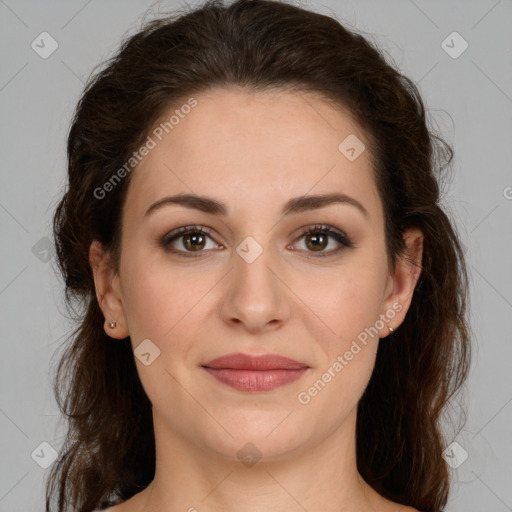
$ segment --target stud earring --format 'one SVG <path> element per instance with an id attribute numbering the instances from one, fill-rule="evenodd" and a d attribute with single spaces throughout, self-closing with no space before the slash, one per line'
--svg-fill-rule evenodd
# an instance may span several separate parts
<path id="1" fill-rule="evenodd" d="M 392 333 L 394 332 L 394 328 L 393 330 L 389 325 L 388 328 L 391 334 Z"/>
<path id="2" fill-rule="evenodd" d="M 112 321 L 110 322 L 109 323 L 109 327 L 112 329 L 116 327 L 116 322 Z"/>

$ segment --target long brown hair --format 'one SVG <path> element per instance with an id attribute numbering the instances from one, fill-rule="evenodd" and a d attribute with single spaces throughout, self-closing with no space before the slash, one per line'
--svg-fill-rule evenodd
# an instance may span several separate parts
<path id="1" fill-rule="evenodd" d="M 46 490 L 46 510 L 86 512 L 131 498 L 154 479 L 155 453 L 151 404 L 139 380 L 129 338 L 114 343 L 103 330 L 104 317 L 97 302 L 88 252 L 92 240 L 98 240 L 117 257 L 121 233 L 120 214 L 132 172 L 114 184 L 103 198 L 97 192 L 130 158 L 143 143 L 154 124 L 169 107 L 214 86 L 240 86 L 256 90 L 291 87 L 316 93 L 349 109 L 371 140 L 375 178 L 384 208 L 386 245 L 392 267 L 405 248 L 401 233 L 408 227 L 419 227 L 424 235 L 422 270 L 406 319 L 388 341 L 380 343 L 373 375 L 359 403 L 357 421 L 357 464 L 360 475 L 384 497 L 426 512 L 439 512 L 448 500 L 449 474 L 441 453 L 447 444 L 441 426 L 442 414 L 467 377 L 470 361 L 470 329 L 466 317 L 468 290 L 466 263 L 456 229 L 440 205 L 440 184 L 453 156 L 452 148 L 429 127 L 422 98 L 413 82 L 401 74 L 369 40 L 331 17 L 278 1 L 262 0 L 239 0 L 225 7 L 221 0 L 212 0 L 195 9 L 147 21 L 137 34 L 125 38 L 118 52 L 88 82 L 76 108 L 67 143 L 68 185 L 54 215 L 55 242 L 60 271 L 64 277 L 68 304 L 73 307 L 77 326 L 60 361 L 53 385 L 57 401 L 69 424 L 62 450 L 51 471 Z"/>

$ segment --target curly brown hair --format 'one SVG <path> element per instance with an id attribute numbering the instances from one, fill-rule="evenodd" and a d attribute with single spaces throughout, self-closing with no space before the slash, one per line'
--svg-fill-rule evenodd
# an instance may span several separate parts
<path id="1" fill-rule="evenodd" d="M 369 39 L 342 25 L 337 19 L 279 1 L 263 0 L 238 0 L 226 7 L 221 0 L 210 0 L 193 10 L 171 14 L 146 22 L 137 34 L 125 38 L 118 52 L 88 82 L 75 111 L 67 142 L 68 185 L 56 209 L 53 226 L 59 267 L 65 281 L 67 303 L 73 308 L 77 325 L 59 362 L 53 386 L 57 401 L 69 424 L 61 454 L 51 471 L 46 490 L 46 510 L 87 512 L 131 497 L 151 483 L 155 472 L 155 450 L 151 404 L 139 380 L 129 337 L 113 345 L 103 328 L 104 318 L 96 297 L 93 276 L 88 257 L 91 243 L 96 239 L 117 256 L 121 234 L 120 214 L 132 172 L 119 182 L 102 201 L 93 192 L 104 184 L 142 144 L 155 121 L 172 105 L 178 105 L 183 98 L 217 86 L 239 85 L 254 90 L 291 87 L 316 93 L 347 108 L 370 137 L 374 163 L 374 174 L 384 209 L 387 253 L 392 266 L 405 247 L 401 234 L 408 227 L 418 227 L 424 235 L 422 270 L 405 320 L 388 343 L 380 343 L 373 375 L 357 407 L 357 468 L 362 477 L 385 498 L 428 512 L 439 512 L 448 500 L 450 478 L 442 454 L 445 444 L 440 417 L 467 378 L 470 362 L 470 328 L 466 317 L 468 282 L 464 253 L 456 229 L 440 205 L 440 182 L 453 157 L 453 149 L 429 126 L 420 93 L 414 83 L 398 71 Z"/>

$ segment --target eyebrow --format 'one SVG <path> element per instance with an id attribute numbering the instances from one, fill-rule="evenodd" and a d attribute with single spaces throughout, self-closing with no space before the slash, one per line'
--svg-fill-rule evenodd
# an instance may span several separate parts
<path id="1" fill-rule="evenodd" d="M 343 193 L 328 193 L 330 194 L 307 195 L 294 198 L 287 201 L 281 212 L 281 216 L 319 209 L 332 204 L 344 204 L 356 207 L 364 216 L 368 218 L 369 214 L 366 208 L 357 200 Z M 147 210 L 143 216 L 147 216 L 165 206 L 172 205 L 180 205 L 191 209 L 195 209 L 210 214 L 224 216 L 228 214 L 227 206 L 223 203 L 210 197 L 193 194 L 176 194 L 178 195 L 168 196 L 161 199 L 152 204 Z"/>

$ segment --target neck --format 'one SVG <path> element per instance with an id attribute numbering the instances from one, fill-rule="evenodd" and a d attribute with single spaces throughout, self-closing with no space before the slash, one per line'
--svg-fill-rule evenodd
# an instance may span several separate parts
<path id="1" fill-rule="evenodd" d="M 241 459 L 211 450 L 167 428 L 163 419 L 154 413 L 155 438 L 157 455 L 155 477 L 151 485 L 136 497 L 145 512 L 173 512 L 177 510 L 192 512 L 222 512 L 234 510 L 241 512 L 296 510 L 335 512 L 356 512 L 385 511 L 390 503 L 375 492 L 361 477 L 357 471 L 356 460 L 355 431 L 356 409 L 340 427 L 330 435 L 323 433 L 317 437 L 322 440 L 315 444 L 315 439 L 291 453 L 282 453 L 267 457 L 263 451 L 241 440 L 239 444 L 242 449 Z"/>

